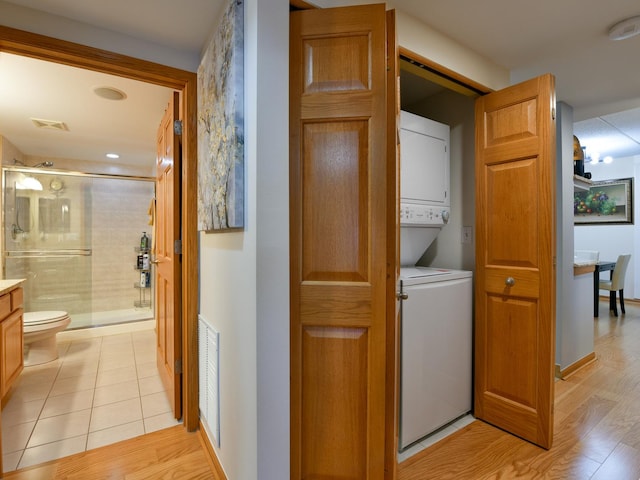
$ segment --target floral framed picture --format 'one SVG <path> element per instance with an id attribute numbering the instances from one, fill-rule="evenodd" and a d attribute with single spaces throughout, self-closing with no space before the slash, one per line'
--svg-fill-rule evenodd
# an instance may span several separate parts
<path id="1" fill-rule="evenodd" d="M 611 224 L 633 224 L 633 177 L 613 180 L 595 181 L 587 191 L 574 192 L 574 224 L 578 225 Z"/>

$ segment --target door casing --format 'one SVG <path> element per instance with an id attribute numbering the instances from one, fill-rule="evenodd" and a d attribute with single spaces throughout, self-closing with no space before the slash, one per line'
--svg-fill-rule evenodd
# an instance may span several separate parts
<path id="1" fill-rule="evenodd" d="M 99 49 L 7 27 L 0 25 L 0 51 L 123 77 L 167 87 L 180 92 L 182 97 L 181 114 L 183 121 L 183 148 L 181 210 L 182 248 L 182 295 L 183 341 L 183 424 L 190 431 L 197 430 L 199 422 L 198 396 L 197 296 L 198 292 L 197 259 L 197 193 L 195 188 L 197 175 L 197 77 L 195 73 Z"/>

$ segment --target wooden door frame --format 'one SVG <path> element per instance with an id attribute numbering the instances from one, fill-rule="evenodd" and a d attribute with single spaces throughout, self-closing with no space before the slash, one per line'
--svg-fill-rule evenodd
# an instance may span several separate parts
<path id="1" fill-rule="evenodd" d="M 188 431 L 196 430 L 199 424 L 198 395 L 198 351 L 197 328 L 198 272 L 197 223 L 197 117 L 197 77 L 195 73 L 95 48 L 3 26 L 0 26 L 0 51 L 132 79 L 167 87 L 180 92 L 182 98 L 180 111 L 183 122 L 182 155 L 181 227 L 182 231 L 182 344 L 183 348 L 182 367 L 183 375 L 182 382 L 183 422 Z"/>

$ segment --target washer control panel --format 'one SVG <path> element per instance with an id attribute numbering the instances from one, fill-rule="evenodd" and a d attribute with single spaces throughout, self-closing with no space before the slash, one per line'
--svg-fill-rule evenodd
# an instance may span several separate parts
<path id="1" fill-rule="evenodd" d="M 400 210 L 400 221 L 401 225 L 423 226 L 439 226 L 446 225 L 449 220 L 449 209 L 445 207 L 440 207 L 417 204 L 401 203 Z"/>

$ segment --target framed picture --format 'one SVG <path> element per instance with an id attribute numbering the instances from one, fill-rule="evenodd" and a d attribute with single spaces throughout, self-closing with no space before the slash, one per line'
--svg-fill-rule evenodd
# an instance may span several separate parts
<path id="1" fill-rule="evenodd" d="M 583 224 L 633 224 L 633 177 L 615 180 L 595 181 L 588 191 L 574 192 L 574 224 L 578 225 Z"/>

